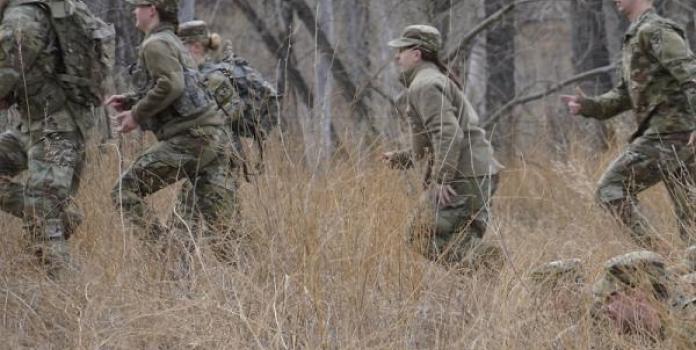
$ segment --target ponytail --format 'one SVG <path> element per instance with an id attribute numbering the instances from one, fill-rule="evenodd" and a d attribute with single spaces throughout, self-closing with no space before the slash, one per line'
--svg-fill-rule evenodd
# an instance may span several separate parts
<path id="1" fill-rule="evenodd" d="M 208 36 L 207 44 L 206 45 L 207 48 L 214 51 L 219 49 L 220 48 L 222 43 L 222 39 L 221 36 L 217 33 L 213 33 Z"/>
<path id="2" fill-rule="evenodd" d="M 450 79 L 460 90 L 463 89 L 463 85 L 459 81 L 458 79 L 446 65 L 442 62 L 437 53 L 432 52 L 418 47 L 415 48 L 421 52 L 421 59 L 424 61 L 430 62 L 436 65 L 440 71 Z"/>

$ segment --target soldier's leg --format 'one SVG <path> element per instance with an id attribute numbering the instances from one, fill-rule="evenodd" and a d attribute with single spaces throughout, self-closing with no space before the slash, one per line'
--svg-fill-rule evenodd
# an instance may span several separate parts
<path id="1" fill-rule="evenodd" d="M 664 176 L 664 182 L 674 207 L 681 239 L 688 245 L 696 245 L 696 157 L 693 156 L 691 147 L 684 147 L 681 150 L 674 146 L 675 158 L 670 163 L 664 165 L 666 169 Z M 680 153 L 684 156 L 679 158 Z"/>
<path id="2" fill-rule="evenodd" d="M 25 145 L 20 136 L 13 132 L 4 132 L 0 134 L 0 210 L 11 214 L 19 218 L 23 218 L 24 208 L 24 185 L 11 179 L 26 169 L 28 161 Z"/>
<path id="3" fill-rule="evenodd" d="M 497 189 L 497 175 L 465 179 L 467 180 L 454 185 L 458 196 L 452 209 L 452 215 L 457 215 L 452 219 L 442 221 L 447 218 L 443 216 L 438 217 L 436 237 L 446 238 L 446 246 L 445 250 L 447 259 L 450 264 L 458 264 L 464 267 L 476 268 L 483 265 L 495 266 L 497 268 L 502 262 L 502 251 L 498 246 L 483 241 L 490 219 L 490 211 L 492 196 Z M 455 222 L 454 230 L 449 226 L 449 222 Z"/>
<path id="4" fill-rule="evenodd" d="M 41 138 L 29 148 L 28 157 L 28 171 L 29 175 L 27 179 L 24 200 L 24 221 L 32 234 L 40 243 L 40 256 L 49 266 L 51 270 L 60 269 L 67 263 L 68 249 L 66 241 L 72 233 L 77 222 L 66 222 L 67 217 L 66 210 L 72 203 L 72 195 L 76 192 L 84 162 L 84 143 L 80 132 L 53 132 L 43 134 Z"/>
<path id="5" fill-rule="evenodd" d="M 240 213 L 236 194 L 238 186 L 238 180 L 230 174 L 229 166 L 225 157 L 221 157 L 219 161 L 215 161 L 202 170 L 198 177 L 194 180 L 195 206 L 200 213 L 206 224 L 207 230 L 202 233 L 210 243 L 213 251 L 220 260 L 227 261 L 233 261 L 238 254 L 244 239 L 239 229 Z"/>
<path id="6" fill-rule="evenodd" d="M 122 210 L 125 217 L 140 230 L 144 231 L 142 239 L 151 240 L 157 240 L 167 231 L 157 218 L 156 214 L 152 208 L 145 203 L 145 197 L 166 187 L 185 177 L 185 165 L 176 148 L 168 140 L 156 143 L 137 158 L 119 179 L 112 189 L 112 199 L 117 209 Z"/>
<path id="7" fill-rule="evenodd" d="M 628 146 L 609 166 L 600 179 L 596 192 L 597 199 L 601 206 L 608 210 L 621 224 L 628 228 L 634 240 L 640 245 L 648 249 L 655 249 L 656 239 L 644 216 L 639 212 L 637 194 L 661 181 L 662 177 L 659 165 L 659 155 L 650 142 L 639 139 Z"/>

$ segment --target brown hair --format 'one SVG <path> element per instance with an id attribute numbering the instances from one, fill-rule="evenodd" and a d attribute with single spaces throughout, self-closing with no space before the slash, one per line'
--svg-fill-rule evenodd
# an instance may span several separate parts
<path id="1" fill-rule="evenodd" d="M 177 28 L 179 24 L 178 15 L 176 12 L 166 11 L 156 7 L 157 11 L 159 15 L 160 22 L 171 24 L 173 24 Z"/>
<path id="2" fill-rule="evenodd" d="M 424 61 L 430 62 L 436 65 L 442 73 L 448 77 L 459 89 L 463 89 L 462 85 L 458 79 L 446 65 L 440 59 L 438 54 L 424 49 L 420 47 L 416 46 L 415 49 L 421 52 L 421 59 Z"/>
<path id="3" fill-rule="evenodd" d="M 210 50 L 217 50 L 221 47 L 222 41 L 222 40 L 221 36 L 217 33 L 211 33 L 208 37 L 207 41 L 203 43 L 206 48 Z"/>

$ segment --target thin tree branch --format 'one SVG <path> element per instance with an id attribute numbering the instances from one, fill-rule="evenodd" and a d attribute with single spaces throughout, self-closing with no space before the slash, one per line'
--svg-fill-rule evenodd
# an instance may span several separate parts
<path id="1" fill-rule="evenodd" d="M 460 41 L 456 48 L 444 56 L 443 58 L 445 62 L 450 62 L 454 60 L 459 56 L 460 52 L 466 52 L 469 45 L 476 36 L 498 22 L 507 14 L 513 10 L 517 6 L 530 3 L 544 1 L 552 1 L 550 0 L 518 0 L 500 9 L 485 19 L 466 34 L 464 36 Z"/>
<path id="2" fill-rule="evenodd" d="M 263 20 L 247 0 L 233 0 L 243 13 L 248 20 L 261 36 L 266 46 L 278 59 L 283 60 L 284 56 L 283 44 L 273 35 L 268 27 Z M 313 105 L 314 97 L 309 87 L 309 85 L 299 71 L 293 65 L 287 65 L 285 68 L 290 77 L 290 80 L 300 95 L 302 101 L 309 106 Z"/>
<path id="3" fill-rule="evenodd" d="M 341 58 L 337 54 L 326 33 L 317 25 L 313 9 L 303 0 L 290 0 L 294 6 L 299 19 L 300 19 L 308 30 L 315 31 L 315 35 L 317 44 L 322 51 L 333 58 L 333 63 L 331 67 L 333 76 L 341 88 L 341 91 L 345 99 L 349 102 L 356 113 L 359 120 L 366 121 L 370 132 L 374 135 L 379 134 L 373 124 L 369 119 L 369 110 L 367 105 L 358 90 L 356 84 L 352 81 L 347 69 Z"/>
<path id="4" fill-rule="evenodd" d="M 500 119 L 510 110 L 516 106 L 540 99 L 558 91 L 567 86 L 599 75 L 608 73 L 615 70 L 615 65 L 610 65 L 601 67 L 578 74 L 554 85 L 543 91 L 515 98 L 497 110 L 487 118 L 485 123 L 481 126 L 487 128 L 495 124 Z"/>

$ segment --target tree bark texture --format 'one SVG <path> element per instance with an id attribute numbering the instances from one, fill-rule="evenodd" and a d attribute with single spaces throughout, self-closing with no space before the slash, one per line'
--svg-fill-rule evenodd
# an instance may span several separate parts
<path id="1" fill-rule="evenodd" d="M 486 86 L 486 111 L 492 111 L 496 110 L 515 97 L 515 23 L 513 15 L 508 14 L 486 32 L 486 64 L 488 72 Z M 505 146 L 504 142 L 511 131 L 508 123 L 504 121 L 493 126 L 492 142 L 498 146 Z M 486 16 L 491 16 L 508 4 L 509 0 L 485 0 L 484 5 Z"/>
<path id="2" fill-rule="evenodd" d="M 609 66 L 611 62 L 608 46 L 603 9 L 603 0 L 571 0 L 571 16 L 572 60 L 575 73 L 577 74 L 601 67 Z M 576 120 L 579 125 L 579 130 L 588 145 L 590 153 L 607 150 L 609 134 L 606 124 L 596 120 L 581 118 Z M 610 72 L 598 74 L 593 78 L 579 84 L 583 91 L 592 95 L 603 93 L 611 89 L 612 85 L 612 78 Z"/>

